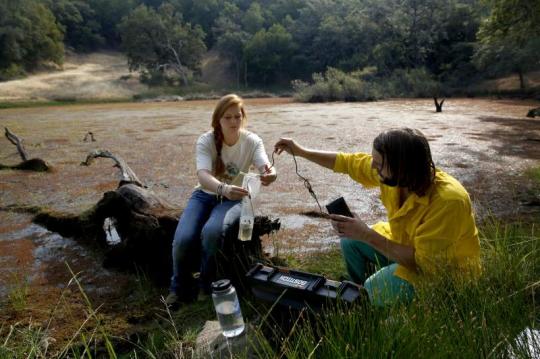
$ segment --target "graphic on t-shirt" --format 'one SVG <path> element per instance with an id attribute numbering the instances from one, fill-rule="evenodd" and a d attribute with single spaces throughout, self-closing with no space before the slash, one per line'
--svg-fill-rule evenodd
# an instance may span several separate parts
<path id="1" fill-rule="evenodd" d="M 232 179 L 236 177 L 239 173 L 240 172 L 239 169 L 235 163 L 231 162 L 230 162 L 226 164 L 226 175 Z"/>

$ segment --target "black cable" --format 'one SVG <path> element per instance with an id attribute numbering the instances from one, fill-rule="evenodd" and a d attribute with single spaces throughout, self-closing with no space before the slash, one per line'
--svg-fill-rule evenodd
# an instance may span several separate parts
<path id="1" fill-rule="evenodd" d="M 300 177 L 303 181 L 304 187 L 308 190 L 310 194 L 316 202 L 318 206 L 321 213 L 325 214 L 322 209 L 322 208 L 314 191 L 308 179 L 299 174 L 298 170 L 298 166 L 297 162 L 296 157 L 293 150 L 291 149 L 290 149 L 295 165 L 295 171 L 298 177 Z M 275 161 L 274 156 L 275 152 L 277 151 L 273 151 L 271 157 L 272 160 L 271 165 L 265 172 L 269 172 L 274 166 Z"/>
<path id="2" fill-rule="evenodd" d="M 293 157 L 294 163 L 295 161 L 295 169 L 296 173 L 303 181 L 304 187 L 308 190 L 310 194 L 315 200 L 318 206 L 321 213 L 324 213 L 316 195 L 312 188 L 312 187 L 308 179 L 299 174 L 298 170 L 298 166 L 297 162 L 296 157 L 292 149 L 291 148 L 291 153 Z"/>

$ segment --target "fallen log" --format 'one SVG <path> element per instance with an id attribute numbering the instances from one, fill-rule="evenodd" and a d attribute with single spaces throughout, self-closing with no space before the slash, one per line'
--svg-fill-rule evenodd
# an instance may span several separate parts
<path id="1" fill-rule="evenodd" d="M 103 267 L 135 272 L 143 270 L 153 282 L 160 286 L 165 286 L 169 284 L 172 271 L 172 241 L 182 210 L 171 205 L 142 186 L 141 182 L 122 159 L 111 154 L 107 151 L 96 150 L 91 152 L 85 162 L 88 166 L 92 161 L 88 158 L 107 157 L 112 158 L 123 174 L 118 187 L 115 191 L 106 192 L 101 200 L 91 208 L 77 215 L 55 212 L 31 207 L 27 208 L 19 207 L 10 209 L 29 212 L 34 214 L 33 222 L 59 234 L 96 249 L 104 254 Z M 237 239 L 239 226 L 238 221 L 227 230 L 225 237 L 223 251 L 220 255 L 219 275 L 230 279 L 240 291 L 244 286 L 245 273 L 255 261 L 270 262 L 263 252 L 260 237 L 280 229 L 279 219 L 272 220 L 267 217 L 260 216 L 255 218 L 255 224 L 251 241 L 242 242 Z M 111 224 L 118 235 L 119 241 L 115 244 L 107 240 L 107 231 L 111 230 Z"/>
<path id="2" fill-rule="evenodd" d="M 15 169 L 33 171 L 42 172 L 46 172 L 51 170 L 51 166 L 45 161 L 39 158 L 28 159 L 28 155 L 24 147 L 23 142 L 18 136 L 13 133 L 5 126 L 5 136 L 10 142 L 16 146 L 18 152 L 22 159 L 21 163 L 13 166 L 0 164 L 0 169 Z"/>

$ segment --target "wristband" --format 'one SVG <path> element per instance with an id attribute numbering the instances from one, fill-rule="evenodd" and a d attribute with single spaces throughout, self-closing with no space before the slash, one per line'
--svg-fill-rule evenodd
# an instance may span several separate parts
<path id="1" fill-rule="evenodd" d="M 216 193 L 218 197 L 222 197 L 223 195 L 223 191 L 224 183 L 222 182 L 219 183 L 221 184 L 218 184 L 216 191 Z"/>
<path id="2" fill-rule="evenodd" d="M 229 195 L 231 189 L 231 185 L 225 184 L 223 184 L 222 189 L 222 196 L 228 197 L 226 196 Z"/>

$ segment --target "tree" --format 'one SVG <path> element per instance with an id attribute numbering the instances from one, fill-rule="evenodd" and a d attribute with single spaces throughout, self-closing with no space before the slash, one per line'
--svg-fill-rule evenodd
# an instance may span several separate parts
<path id="1" fill-rule="evenodd" d="M 100 28 L 100 34 L 105 40 L 105 44 L 109 46 L 116 47 L 120 44 L 121 39 L 119 34 L 118 25 L 121 21 L 123 17 L 127 16 L 140 2 L 139 0 L 85 0 L 88 2 L 95 13 L 95 20 Z"/>
<path id="2" fill-rule="evenodd" d="M 259 3 L 253 2 L 248 9 L 244 15 L 242 19 L 243 28 L 249 33 L 254 34 L 263 28 L 265 21 L 262 9 Z"/>
<path id="3" fill-rule="evenodd" d="M 477 39 L 476 36 L 480 23 L 480 17 L 481 7 L 474 1 L 454 0 L 449 2 L 447 10 L 442 13 L 440 17 L 441 24 L 437 32 L 433 46 L 433 50 L 426 60 L 426 67 L 441 80 L 458 85 L 463 85 L 464 81 L 471 81 L 477 72 L 472 60 Z"/>
<path id="4" fill-rule="evenodd" d="M 128 63 L 131 70 L 140 70 L 149 72 L 153 75 L 166 75 L 166 70 L 172 70 L 179 76 L 185 86 L 188 82 L 188 75 L 198 69 L 202 56 L 207 49 L 203 41 L 205 34 L 199 26 L 192 27 L 189 23 L 183 23 L 181 15 L 177 13 L 171 5 L 166 3 L 161 6 L 157 11 L 144 5 L 139 6 L 127 17 L 123 20 L 119 27 L 122 40 L 122 46 L 128 58 Z"/>
<path id="5" fill-rule="evenodd" d="M 221 15 L 224 1 L 222 0 L 170 0 L 170 1 L 178 12 L 182 14 L 185 19 L 189 19 L 190 23 L 199 25 L 208 36 L 205 37 L 205 43 L 208 48 L 211 48 L 215 42 L 212 31 L 211 31 L 216 19 Z"/>
<path id="6" fill-rule="evenodd" d="M 270 77 L 278 74 L 283 77 L 287 75 L 287 71 L 285 66 L 294 51 L 295 46 L 292 40 L 292 36 L 283 26 L 276 24 L 267 31 L 263 29 L 256 33 L 251 40 L 247 43 L 245 48 L 246 60 L 250 66 L 250 70 L 254 78 L 262 79 L 262 83 L 267 84 Z"/>
<path id="7" fill-rule="evenodd" d="M 65 44 L 79 51 L 90 51 L 102 46 L 105 42 L 104 38 L 101 34 L 101 27 L 99 23 L 96 19 L 96 14 L 88 2 L 76 0 L 47 0 L 48 5 L 54 15 L 64 34 L 64 40 Z"/>
<path id="8" fill-rule="evenodd" d="M 244 48 L 251 36 L 250 34 L 242 30 L 239 24 L 239 20 L 241 17 L 241 13 L 238 7 L 232 4 L 226 3 L 223 13 L 216 21 L 214 25 L 213 32 L 216 43 L 215 48 L 223 55 L 231 60 L 235 67 L 237 86 L 240 86 L 241 76 L 241 68 L 245 67 Z"/>
<path id="9" fill-rule="evenodd" d="M 520 84 L 520 89 L 525 89 L 526 85 L 525 74 L 526 72 L 540 67 L 540 38 L 533 38 L 519 46 L 513 41 L 507 38 L 499 39 L 492 38 L 487 41 L 481 41 L 478 45 L 474 57 L 475 64 L 482 70 L 493 76 L 514 73 L 518 75 Z"/>
<path id="10" fill-rule="evenodd" d="M 520 88 L 525 89 L 524 72 L 540 66 L 540 2 L 527 0 L 487 0 L 486 2 L 490 7 L 490 14 L 482 23 L 478 32 L 478 36 L 480 41 L 475 54 L 475 63 L 481 68 L 485 69 L 492 74 L 501 74 L 513 72 L 518 74 L 520 81 Z"/>
<path id="11" fill-rule="evenodd" d="M 479 36 L 482 41 L 486 41 L 507 38 L 520 44 L 526 43 L 529 39 L 540 37 L 540 2 L 529 0 L 484 0 L 490 9 L 490 14 L 482 23 L 479 32 Z"/>
<path id="12" fill-rule="evenodd" d="M 55 18 L 49 9 L 41 3 L 34 0 L 23 0 L 15 2 L 8 0 L 0 0 L 0 79 L 7 79 L 14 75 L 19 75 L 24 71 L 31 71 L 41 64 L 50 61 L 60 65 L 63 61 L 63 35 L 61 29 L 55 22 Z"/>
<path id="13" fill-rule="evenodd" d="M 365 14 L 359 11 L 351 10 L 341 16 L 334 14 L 328 16 L 323 19 L 320 25 L 316 36 L 313 43 L 315 48 L 328 50 L 319 52 L 319 59 L 324 67 L 336 67 L 346 71 L 352 71 L 370 65 L 369 60 L 377 36 L 374 24 Z"/>

